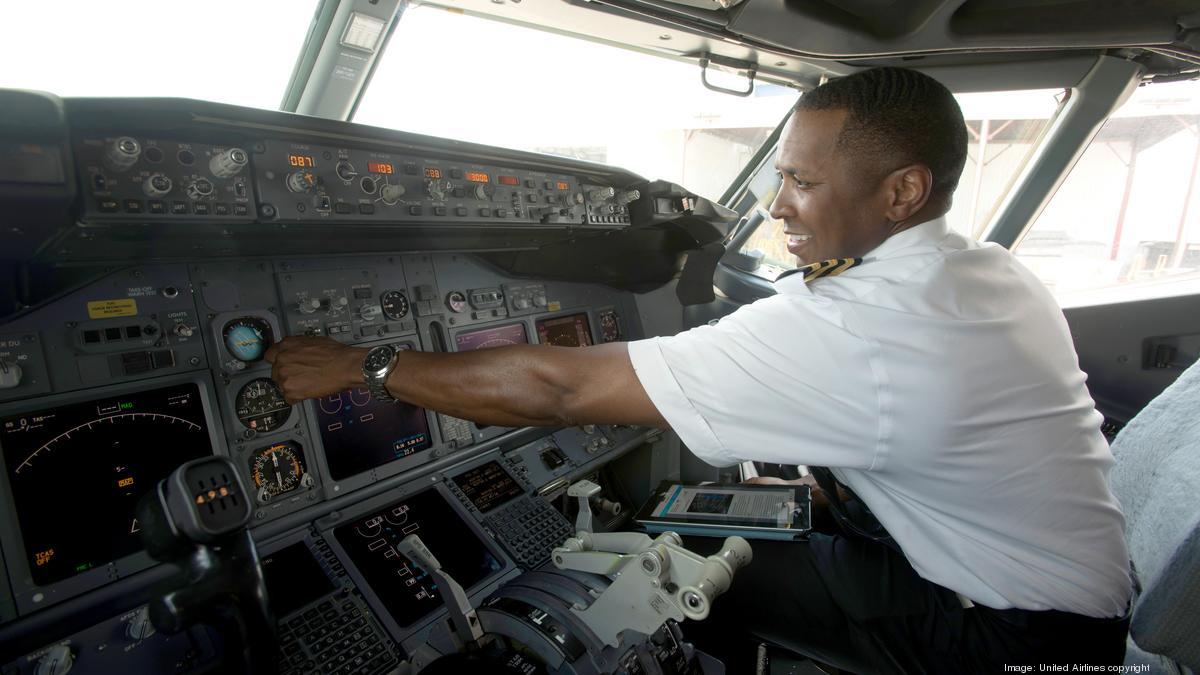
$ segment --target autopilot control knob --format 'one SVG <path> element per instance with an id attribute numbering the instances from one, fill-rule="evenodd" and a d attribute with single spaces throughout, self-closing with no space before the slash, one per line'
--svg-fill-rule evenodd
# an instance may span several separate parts
<path id="1" fill-rule="evenodd" d="M 70 671 L 73 665 L 74 655 L 69 645 L 60 644 L 52 647 L 38 660 L 35 670 L 35 675 L 64 675 Z"/>
<path id="2" fill-rule="evenodd" d="M 208 180 L 204 178 L 200 178 L 190 182 L 186 188 L 186 193 L 189 198 L 193 200 L 199 200 L 211 196 L 215 189 L 212 183 Z"/>
<path id="3" fill-rule="evenodd" d="M 138 141 L 132 137 L 124 136 L 115 139 L 108 144 L 105 150 L 104 163 L 107 168 L 116 172 L 122 172 L 127 170 L 137 163 L 141 152 L 141 147 Z"/>
<path id="4" fill-rule="evenodd" d="M 615 196 L 615 189 L 611 187 L 607 187 L 589 191 L 588 196 L 588 201 L 594 203 L 602 202 Z"/>
<path id="5" fill-rule="evenodd" d="M 616 200 L 619 205 L 625 205 L 637 200 L 642 196 L 639 190 L 627 190 L 629 191 L 624 191 L 618 195 Z"/>
<path id="6" fill-rule="evenodd" d="M 246 152 L 240 148 L 233 147 L 225 150 L 213 156 L 209 163 L 209 167 L 214 176 L 221 178 L 229 178 L 235 176 L 246 166 L 248 159 Z"/>
<path id="7" fill-rule="evenodd" d="M 359 174 L 353 166 L 348 160 L 340 160 L 335 167 L 335 172 L 339 179 L 343 181 L 349 182 Z"/>
<path id="8" fill-rule="evenodd" d="M 476 184 L 473 189 L 474 197 L 479 200 L 490 200 L 491 198 L 487 186 L 480 184 Z"/>
<path id="9" fill-rule="evenodd" d="M 386 203 L 393 204 L 405 194 L 406 190 L 403 185 L 395 184 L 385 184 L 380 189 L 380 198 Z"/>
<path id="10" fill-rule="evenodd" d="M 11 389 L 16 387 L 20 384 L 23 374 L 21 367 L 15 362 L 4 360 L 0 360 L 0 389 Z"/>
<path id="11" fill-rule="evenodd" d="M 289 173 L 286 178 L 285 183 L 288 190 L 295 193 L 307 193 L 313 190 L 316 185 L 316 177 L 311 171 L 303 170 Z"/>
<path id="12" fill-rule="evenodd" d="M 321 308 L 322 304 L 320 300 L 315 298 L 302 300 L 298 304 L 297 309 L 302 314 L 312 314 Z"/>
<path id="13" fill-rule="evenodd" d="M 128 638 L 135 641 L 140 641 L 150 637 L 156 633 L 156 629 L 150 619 L 147 607 L 141 607 L 127 623 L 125 629 L 125 633 Z"/>
<path id="14" fill-rule="evenodd" d="M 167 175 L 160 173 L 155 173 L 144 180 L 142 188 L 145 194 L 150 197 L 160 197 L 169 194 L 173 187 L 173 182 Z"/>
<path id="15" fill-rule="evenodd" d="M 445 199 L 446 195 L 446 191 L 450 186 L 449 182 L 439 179 L 430 179 L 426 181 L 426 190 L 430 199 L 437 201 L 441 201 Z"/>

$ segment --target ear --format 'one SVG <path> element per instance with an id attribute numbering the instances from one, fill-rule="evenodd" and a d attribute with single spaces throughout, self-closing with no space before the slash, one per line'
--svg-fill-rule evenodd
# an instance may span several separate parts
<path id="1" fill-rule="evenodd" d="M 886 206 L 886 214 L 889 220 L 898 223 L 906 221 L 923 208 L 929 200 L 932 190 L 932 173 L 928 167 L 922 164 L 913 164 L 895 170 L 884 179 Z"/>

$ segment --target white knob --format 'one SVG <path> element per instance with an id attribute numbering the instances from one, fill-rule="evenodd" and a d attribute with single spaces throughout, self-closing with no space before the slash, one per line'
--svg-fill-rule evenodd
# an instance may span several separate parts
<path id="1" fill-rule="evenodd" d="M 141 152 L 141 147 L 136 139 L 126 136 L 113 140 L 106 148 L 104 159 L 105 166 L 113 171 L 120 172 L 127 170 L 137 163 Z"/>
<path id="2" fill-rule="evenodd" d="M 174 333 L 180 337 L 191 337 L 194 333 L 194 328 L 184 323 L 180 323 L 175 326 Z"/>
<path id="3" fill-rule="evenodd" d="M 0 389 L 11 389 L 17 387 L 20 383 L 23 373 L 21 367 L 15 362 L 0 360 Z"/>
<path id="4" fill-rule="evenodd" d="M 209 163 L 209 167 L 214 176 L 221 178 L 228 178 L 237 174 L 246 166 L 248 159 L 247 155 L 244 150 L 237 148 L 229 148 L 213 156 Z"/>
<path id="5" fill-rule="evenodd" d="M 173 187 L 173 182 L 169 177 L 161 173 L 155 173 L 147 178 L 143 183 L 143 190 L 146 195 L 150 197 L 159 197 L 170 193 Z"/>
<path id="6" fill-rule="evenodd" d="M 615 189 L 611 187 L 607 187 L 590 191 L 588 195 L 588 201 L 593 202 L 600 202 L 613 197 L 615 194 Z"/>
<path id="7" fill-rule="evenodd" d="M 313 299 L 305 300 L 298 302 L 298 311 L 303 314 L 311 314 L 318 310 L 321 306 L 321 300 L 313 298 Z"/>
<path id="8" fill-rule="evenodd" d="M 518 309 L 522 310 L 527 309 L 531 306 L 529 299 L 523 297 L 519 297 L 514 302 L 514 306 Z"/>
<path id="9" fill-rule="evenodd" d="M 404 186 L 396 184 L 386 184 L 380 190 L 380 195 L 384 202 L 393 203 L 406 193 Z"/>
<path id="10" fill-rule="evenodd" d="M 547 305 L 547 300 L 545 294 L 538 294 L 534 296 L 533 301 L 534 305 L 539 307 L 543 307 Z"/>
<path id="11" fill-rule="evenodd" d="M 137 641 L 143 640 L 155 634 L 156 630 L 149 617 L 148 608 L 143 607 L 137 611 L 134 617 L 130 619 L 126 626 L 126 636 L 132 640 Z"/>
<path id="12" fill-rule="evenodd" d="M 378 316 L 380 312 L 379 308 L 373 305 L 365 305 L 360 308 L 359 314 L 362 320 L 367 321 L 372 321 Z"/>
<path id="13" fill-rule="evenodd" d="M 64 675 L 69 672 L 73 665 L 73 654 L 69 646 L 60 644 L 52 647 L 46 653 L 38 662 L 35 671 L 36 675 Z"/>

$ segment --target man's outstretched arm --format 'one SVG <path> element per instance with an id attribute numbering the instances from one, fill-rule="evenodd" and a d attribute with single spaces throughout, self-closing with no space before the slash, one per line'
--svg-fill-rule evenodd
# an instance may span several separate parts
<path id="1" fill-rule="evenodd" d="M 633 424 L 667 428 L 667 424 L 646 393 L 636 375 L 623 342 L 582 348 L 520 345 L 460 353 L 430 353 L 401 350 L 386 387 L 398 399 L 433 410 L 485 424 L 501 426 L 569 426 L 592 423 Z M 363 386 L 362 362 L 367 350 L 345 346 L 329 338 L 289 337 L 271 347 L 265 356 L 273 366 L 272 376 L 290 403 Z"/>

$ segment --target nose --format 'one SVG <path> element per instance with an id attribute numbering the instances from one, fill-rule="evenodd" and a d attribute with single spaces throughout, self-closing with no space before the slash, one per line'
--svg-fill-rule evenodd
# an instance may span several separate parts
<path id="1" fill-rule="evenodd" d="M 783 220 L 788 216 L 793 214 L 785 194 L 786 190 L 786 185 L 781 181 L 779 186 L 768 210 L 771 217 L 777 220 Z"/>

